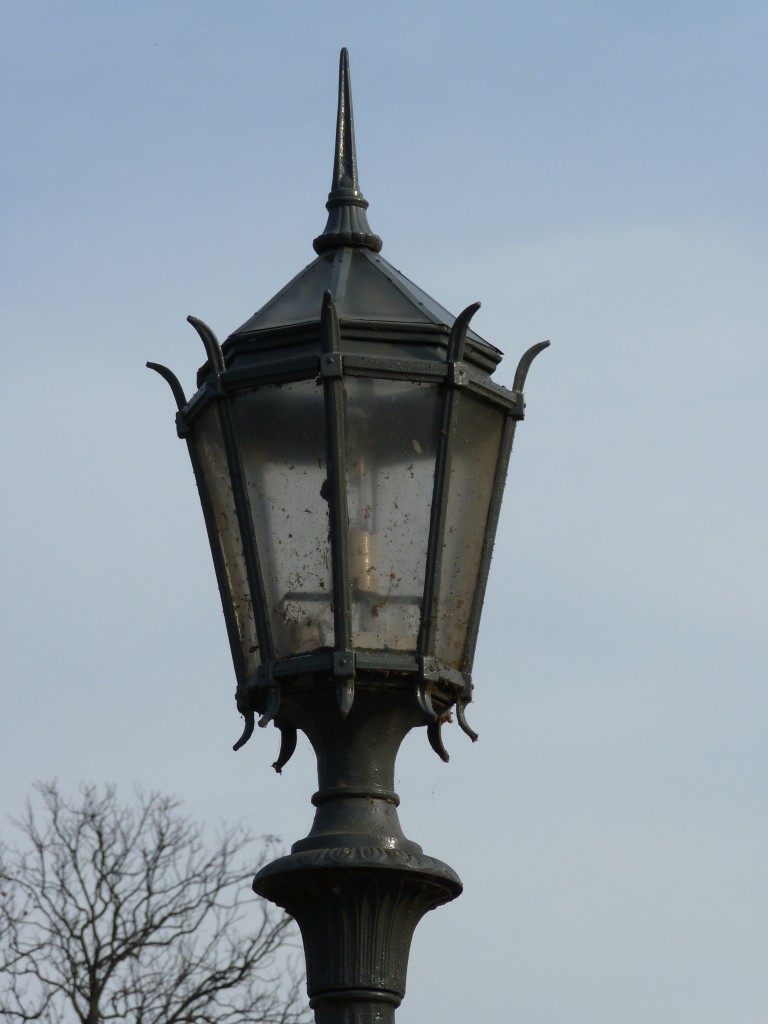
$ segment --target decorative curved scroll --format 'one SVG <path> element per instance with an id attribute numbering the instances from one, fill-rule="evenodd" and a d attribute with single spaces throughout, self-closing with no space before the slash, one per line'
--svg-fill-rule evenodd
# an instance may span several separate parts
<path id="1" fill-rule="evenodd" d="M 457 362 L 463 359 L 467 333 L 470 321 L 480 307 L 481 303 L 477 302 L 470 305 L 459 314 L 452 327 L 448 344 L 447 357 L 448 362 Z"/>
<path id="2" fill-rule="evenodd" d="M 255 726 L 255 715 L 253 710 L 249 709 L 242 712 L 244 716 L 245 722 L 243 733 L 237 742 L 233 746 L 233 750 L 237 751 L 247 743 L 253 734 Z"/>
<path id="3" fill-rule="evenodd" d="M 225 371 L 225 362 L 222 350 L 217 338 L 213 331 L 201 320 L 189 314 L 186 319 L 193 327 L 201 338 L 207 354 L 210 365 L 217 375 Z"/>
<path id="4" fill-rule="evenodd" d="M 434 723 L 438 717 L 431 702 L 431 698 L 425 682 L 417 682 L 415 690 L 416 701 L 419 707 L 427 717 L 429 723 Z"/>
<path id="5" fill-rule="evenodd" d="M 476 742 L 478 738 L 478 734 L 469 726 L 465 716 L 465 711 L 466 703 L 462 702 L 457 702 L 455 707 L 458 724 L 464 733 L 474 742 Z"/>
<path id="6" fill-rule="evenodd" d="M 527 375 L 534 358 L 545 349 L 550 346 L 550 341 L 546 340 L 536 344 L 529 348 L 523 355 L 519 361 L 515 374 L 513 385 L 513 390 L 517 392 L 522 392 L 524 388 Z"/>
<path id="7" fill-rule="evenodd" d="M 172 391 L 178 409 L 181 410 L 186 403 L 186 398 L 182 386 L 174 373 L 168 368 L 161 364 L 148 361 L 145 365 L 159 374 L 169 385 Z"/>
<path id="8" fill-rule="evenodd" d="M 258 720 L 258 727 L 264 728 L 276 717 L 281 703 L 281 695 L 279 685 L 273 683 L 269 688 L 267 692 L 267 703 L 265 711 Z"/>
<path id="9" fill-rule="evenodd" d="M 449 762 L 449 755 L 442 741 L 441 731 L 443 720 L 442 716 L 427 726 L 427 736 L 431 747 L 445 763 Z"/>
<path id="10" fill-rule="evenodd" d="M 278 774 L 282 774 L 282 769 L 288 762 L 292 756 L 296 748 L 297 742 L 297 728 L 288 722 L 276 720 L 274 724 L 280 730 L 281 736 L 280 747 L 278 757 L 272 766 Z"/>

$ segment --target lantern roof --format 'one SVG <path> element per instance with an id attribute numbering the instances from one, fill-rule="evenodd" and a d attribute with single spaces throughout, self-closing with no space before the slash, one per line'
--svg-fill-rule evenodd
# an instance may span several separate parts
<path id="1" fill-rule="evenodd" d="M 223 346 L 228 364 L 239 361 L 242 354 L 289 344 L 292 335 L 306 337 L 313 327 L 319 328 L 321 305 L 326 290 L 333 296 L 343 335 L 352 335 L 356 341 L 377 340 L 382 331 L 391 338 L 394 330 L 413 341 L 420 340 L 443 348 L 456 318 L 379 254 L 383 240 L 371 231 L 367 216 L 368 203 L 359 188 L 348 52 L 342 48 L 340 59 L 337 119 L 332 183 L 326 206 L 328 213 L 326 227 L 313 243 L 318 256 L 229 337 Z M 466 358 L 492 373 L 503 354 L 470 329 L 467 334 Z"/>

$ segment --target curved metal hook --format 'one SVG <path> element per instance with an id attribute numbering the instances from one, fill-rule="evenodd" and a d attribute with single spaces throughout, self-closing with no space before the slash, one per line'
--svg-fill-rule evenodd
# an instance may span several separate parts
<path id="1" fill-rule="evenodd" d="M 457 702 L 456 706 L 456 714 L 458 723 L 463 732 L 468 735 L 472 742 L 476 742 L 478 738 L 478 734 L 469 726 L 465 716 L 465 710 L 466 704 L 461 702 Z"/>
<path id="2" fill-rule="evenodd" d="M 513 390 L 519 392 L 523 391 L 527 375 L 531 365 L 536 356 L 545 349 L 550 346 L 551 342 L 547 340 L 536 344 L 529 348 L 523 355 L 519 361 L 515 374 L 513 385 Z"/>
<path id="3" fill-rule="evenodd" d="M 449 762 L 449 755 L 442 741 L 441 730 L 443 721 L 442 716 L 427 726 L 427 734 L 430 745 L 432 748 L 445 763 Z"/>
<path id="4" fill-rule="evenodd" d="M 281 736 L 280 747 L 278 757 L 272 766 L 278 774 L 282 774 L 282 769 L 288 762 L 296 749 L 297 741 L 297 728 L 288 722 L 279 721 L 275 721 L 275 726 L 280 730 Z"/>
<path id="5" fill-rule="evenodd" d="M 181 410 L 186 403 L 186 398 L 182 386 L 174 373 L 168 368 L 161 364 L 148 361 L 145 365 L 159 374 L 170 386 L 178 409 Z"/>
<path id="6" fill-rule="evenodd" d="M 470 305 L 459 314 L 452 327 L 448 344 L 447 357 L 448 362 L 457 362 L 463 359 L 467 333 L 470 321 L 481 305 L 480 301 Z"/>
<path id="7" fill-rule="evenodd" d="M 424 682 L 417 682 L 415 692 L 417 703 L 426 716 L 429 723 L 434 723 L 438 717 L 432 705 L 431 698 L 426 685 Z"/>
<path id="8" fill-rule="evenodd" d="M 239 740 L 233 746 L 233 750 L 237 751 L 246 744 L 253 734 L 255 726 L 255 718 L 253 710 L 247 710 L 243 712 L 245 720 L 245 724 L 243 732 Z"/>
<path id="9" fill-rule="evenodd" d="M 222 373 L 225 369 L 225 362 L 222 350 L 217 338 L 213 331 L 201 320 L 189 314 L 186 319 L 193 327 L 196 330 L 202 341 L 210 364 L 215 373 Z"/>
<path id="10" fill-rule="evenodd" d="M 281 695 L 279 685 L 274 684 L 269 687 L 268 692 L 266 708 L 263 714 L 258 721 L 258 727 L 264 728 L 276 717 L 281 703 Z"/>

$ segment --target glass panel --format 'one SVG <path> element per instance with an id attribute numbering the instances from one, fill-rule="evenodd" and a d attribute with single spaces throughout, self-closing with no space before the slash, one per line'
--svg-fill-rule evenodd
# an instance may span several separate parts
<path id="1" fill-rule="evenodd" d="M 439 660 L 449 667 L 461 669 L 467 629 L 477 582 L 505 419 L 504 411 L 464 391 L 456 396 L 455 416 L 442 562 L 438 592 L 435 653 Z"/>
<path id="2" fill-rule="evenodd" d="M 267 607 L 277 659 L 333 647 L 332 587 L 326 471 L 324 403 L 323 389 L 314 380 L 264 386 L 234 398 L 234 413 L 255 538 L 259 555 Z"/>
<path id="3" fill-rule="evenodd" d="M 441 403 L 435 385 L 398 381 L 348 377 L 346 381 L 347 480 L 349 520 L 349 564 L 352 598 L 353 646 L 364 649 L 415 652 L 419 629 Z"/>
<path id="4" fill-rule="evenodd" d="M 235 509 L 230 478 L 219 421 L 217 405 L 211 405 L 195 422 L 194 429 L 196 449 L 203 473 L 204 481 L 212 507 L 216 534 L 211 543 L 218 543 L 224 566 L 226 579 L 219 584 L 226 588 L 237 626 L 247 674 L 255 673 L 260 661 L 250 590 L 248 583 L 241 536 Z"/>

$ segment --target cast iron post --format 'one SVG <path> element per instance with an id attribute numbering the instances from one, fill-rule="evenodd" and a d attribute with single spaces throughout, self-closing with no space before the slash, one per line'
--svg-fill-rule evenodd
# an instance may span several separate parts
<path id="1" fill-rule="evenodd" d="M 315 688 L 284 693 L 281 713 L 307 734 L 317 755 L 319 787 L 312 799 L 317 811 L 310 835 L 293 845 L 291 854 L 263 868 L 254 881 L 254 890 L 286 909 L 299 922 L 306 954 L 308 993 L 318 1024 L 379 1024 L 394 1021 L 394 1012 L 404 996 L 408 956 L 414 928 L 426 912 L 458 896 L 463 886 L 449 866 L 424 854 L 419 845 L 405 838 L 397 816 L 398 797 L 394 790 L 394 765 L 399 746 L 410 729 L 423 724 L 423 716 L 413 700 L 412 680 L 357 678 L 354 704 L 346 718 L 340 716 L 332 693 Z"/>

